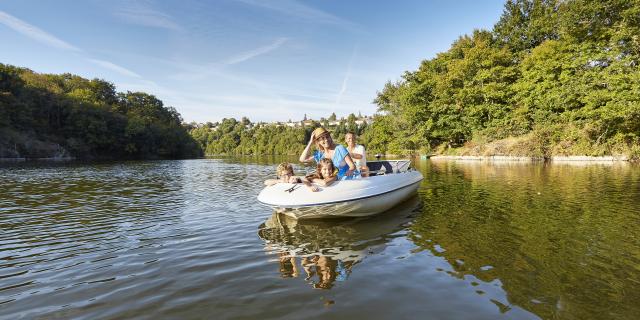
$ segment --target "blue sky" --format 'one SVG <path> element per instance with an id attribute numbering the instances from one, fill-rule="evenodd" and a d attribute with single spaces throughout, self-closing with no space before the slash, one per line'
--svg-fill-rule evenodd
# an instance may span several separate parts
<path id="1" fill-rule="evenodd" d="M 88 78 L 102 78 L 115 84 L 118 91 L 143 91 L 154 95 L 178 110 L 186 121 L 218 121 L 223 118 L 248 116 L 252 121 L 274 121 L 301 120 L 305 114 L 312 118 L 328 117 L 333 111 L 340 117 L 351 113 L 374 114 L 377 107 L 371 102 L 387 81 L 397 81 L 404 71 L 417 69 L 420 62 L 448 49 L 455 39 L 476 29 L 491 29 L 502 13 L 504 1 L 402 1 L 328 0 L 324 1 L 278 0 L 222 0 L 142 1 L 0 0 L 0 63 L 26 67 L 41 73 L 72 73 Z"/>

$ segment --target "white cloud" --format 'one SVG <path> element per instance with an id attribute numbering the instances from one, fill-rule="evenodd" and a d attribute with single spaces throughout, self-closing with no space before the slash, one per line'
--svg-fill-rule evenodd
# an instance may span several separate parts
<path id="1" fill-rule="evenodd" d="M 354 23 L 318 9 L 305 5 L 293 0 L 270 1 L 256 0 L 237 0 L 246 4 L 264 8 L 299 18 L 305 21 L 316 23 L 332 24 L 351 29 L 355 31 L 361 29 L 358 25 Z"/>
<path id="2" fill-rule="evenodd" d="M 206 121 L 217 121 L 224 117 L 233 117 L 238 118 L 242 116 L 247 116 L 253 121 L 285 121 L 290 118 L 293 120 L 301 120 L 305 112 L 308 116 L 317 118 L 328 116 L 331 112 L 333 105 L 332 101 L 320 102 L 312 102 L 301 100 L 277 99 L 273 99 L 266 97 L 261 97 L 241 95 L 229 96 L 204 94 L 200 93 L 193 93 L 188 95 L 182 94 L 174 95 L 167 99 L 162 99 L 169 105 L 175 105 L 187 121 L 205 122 Z"/>
<path id="3" fill-rule="evenodd" d="M 134 2 L 132 3 L 127 3 L 128 5 L 120 8 L 115 13 L 115 15 L 130 23 L 145 26 L 166 29 L 176 31 L 182 30 L 183 28 L 175 22 L 171 16 L 150 7 L 149 5 L 142 2 Z"/>
<path id="4" fill-rule="evenodd" d="M 105 68 L 116 72 L 126 76 L 138 78 L 142 77 L 138 74 L 132 71 L 108 61 L 101 60 L 95 59 L 86 59 L 89 61 L 100 66 Z"/>
<path id="5" fill-rule="evenodd" d="M 216 94 L 195 89 L 189 90 L 171 88 L 145 80 L 117 84 L 118 90 L 142 91 L 156 96 L 168 106 L 175 106 L 187 121 L 203 122 L 208 121 L 217 121 L 225 117 L 236 117 L 247 116 L 253 121 L 259 120 L 264 121 L 285 121 L 289 119 L 302 119 L 304 113 L 317 118 L 329 115 L 333 110 L 334 106 L 330 96 L 323 99 L 319 97 L 311 101 L 305 97 L 293 98 L 284 98 L 267 91 L 258 90 L 261 94 L 246 95 L 239 92 L 228 94 Z"/>
<path id="6" fill-rule="evenodd" d="M 65 50 L 77 52 L 83 54 L 83 50 L 68 43 L 34 26 L 28 23 L 6 13 L 7 12 L 0 11 L 0 23 L 4 24 L 16 31 L 26 36 L 49 46 Z M 121 74 L 132 77 L 141 78 L 141 76 L 134 72 L 110 62 L 102 60 L 86 58 L 88 61 Z"/>
<path id="7" fill-rule="evenodd" d="M 352 66 L 353 62 L 355 59 L 357 51 L 358 46 L 356 45 L 353 50 L 352 53 L 351 57 L 349 61 L 346 73 L 344 78 L 343 79 L 342 85 L 336 99 L 336 105 L 340 105 L 340 104 L 342 100 L 343 96 L 347 90 L 347 84 L 352 72 Z"/>
<path id="8" fill-rule="evenodd" d="M 245 87 L 249 86 L 255 89 L 255 93 L 260 93 L 278 100 L 282 98 L 271 89 L 271 85 L 264 82 L 259 81 L 247 76 L 243 76 L 235 75 L 224 70 L 223 65 L 215 64 L 198 65 L 186 62 L 165 61 L 163 62 L 173 68 L 181 70 L 179 73 L 168 76 L 167 79 L 176 80 L 182 82 L 202 82 L 203 79 L 213 77 L 236 83 Z"/>
<path id="9" fill-rule="evenodd" d="M 284 44 L 288 39 L 286 38 L 279 38 L 272 43 L 266 46 L 261 47 L 248 51 L 242 53 L 228 59 L 225 62 L 226 65 L 231 65 L 243 62 L 256 57 L 270 52 L 278 48 Z"/>
<path id="10" fill-rule="evenodd" d="M 48 33 L 28 23 L 6 13 L 7 12 L 0 11 L 0 23 L 4 24 L 12 29 L 37 41 L 60 49 L 72 51 L 81 51 L 80 49 Z"/>

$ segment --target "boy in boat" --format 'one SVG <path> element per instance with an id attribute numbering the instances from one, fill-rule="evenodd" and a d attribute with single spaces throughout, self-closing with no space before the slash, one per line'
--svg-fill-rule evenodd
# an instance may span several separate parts
<path id="1" fill-rule="evenodd" d="M 267 187 L 278 183 L 300 183 L 301 181 L 300 177 L 294 176 L 293 168 L 291 164 L 287 162 L 283 162 L 278 165 L 276 171 L 277 179 L 267 179 L 264 183 Z"/>
<path id="2" fill-rule="evenodd" d="M 279 164 L 276 170 L 276 174 L 279 179 L 268 179 L 263 183 L 267 186 L 271 186 L 278 183 L 293 183 L 291 184 L 300 183 L 304 183 L 312 191 L 319 191 L 319 188 L 317 186 L 311 185 L 311 183 L 303 177 L 295 176 L 294 173 L 293 168 L 291 164 L 287 162 L 284 162 Z"/>

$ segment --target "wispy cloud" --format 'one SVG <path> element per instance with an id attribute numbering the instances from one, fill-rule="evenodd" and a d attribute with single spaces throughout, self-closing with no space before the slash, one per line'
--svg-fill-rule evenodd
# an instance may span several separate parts
<path id="1" fill-rule="evenodd" d="M 248 51 L 239 54 L 235 56 L 230 58 L 223 63 L 226 65 L 231 65 L 243 62 L 256 57 L 270 52 L 278 48 L 284 44 L 289 39 L 285 38 L 278 38 L 272 43 L 266 46 L 261 47 Z"/>
<path id="2" fill-rule="evenodd" d="M 171 16 L 155 9 L 146 1 L 142 2 L 138 1 L 136 2 L 128 3 L 118 9 L 115 13 L 115 15 L 130 23 L 145 26 L 166 29 L 176 31 L 184 29 L 178 24 L 174 20 Z"/>
<path id="3" fill-rule="evenodd" d="M 16 31 L 30 38 L 49 46 L 65 50 L 72 51 L 79 53 L 81 56 L 86 54 L 83 50 L 68 43 L 30 24 L 0 10 L 0 23 L 4 24 Z M 138 74 L 125 68 L 108 61 L 88 58 L 85 57 L 86 60 L 102 67 L 130 77 L 140 78 L 142 77 Z"/>
<path id="4" fill-rule="evenodd" d="M 165 64 L 182 71 L 167 78 L 182 81 L 199 81 L 211 77 L 215 77 L 224 79 L 255 88 L 259 92 L 267 96 L 282 101 L 282 97 L 273 90 L 269 84 L 259 81 L 247 76 L 239 76 L 225 70 L 225 66 L 234 65 L 268 53 L 279 48 L 288 41 L 288 38 L 282 37 L 276 39 L 273 43 L 235 55 L 225 60 L 221 63 L 212 63 L 201 65 L 197 65 L 187 62 L 181 62 L 163 61 Z"/>
<path id="5" fill-rule="evenodd" d="M 289 118 L 301 120 L 305 112 L 310 116 L 325 116 L 333 112 L 335 91 L 328 87 L 324 91 L 327 95 L 319 95 L 316 88 L 310 93 L 303 90 L 290 94 L 294 88 L 289 85 L 279 88 L 274 86 L 272 82 L 262 82 L 245 75 L 241 76 L 230 73 L 223 68 L 209 68 L 205 65 L 196 65 L 192 63 L 158 59 L 157 63 L 161 63 L 170 69 L 181 69 L 186 72 L 179 77 L 181 83 L 192 83 L 193 79 L 184 77 L 188 75 L 199 77 L 214 77 L 229 82 L 233 82 L 239 90 L 233 90 L 225 93 L 203 90 L 199 87 L 187 85 L 183 88 L 158 84 L 146 81 L 138 81 L 119 84 L 117 89 L 149 92 L 157 96 L 168 105 L 177 106 L 186 121 L 217 121 L 225 117 L 239 117 L 239 114 L 250 116 L 252 120 L 259 119 L 265 121 L 285 120 Z M 281 95 L 284 91 L 286 96 Z M 202 83 L 206 81 L 196 81 Z"/>
<path id="6" fill-rule="evenodd" d="M 87 60 L 102 67 L 116 72 L 126 76 L 137 78 L 141 78 L 142 77 L 138 74 L 132 71 L 120 66 L 108 61 L 95 59 L 89 59 L 91 58 L 87 59 Z"/>
<path id="7" fill-rule="evenodd" d="M 196 114 L 184 114 L 185 119 L 198 121 L 200 122 L 208 120 L 218 120 L 224 117 L 238 117 L 238 113 L 248 116 L 253 120 L 258 119 L 273 121 L 278 120 L 282 121 L 290 118 L 294 120 L 301 120 L 304 113 L 317 118 L 330 114 L 333 106 L 332 101 L 321 102 L 321 101 L 316 102 L 294 99 L 273 99 L 266 97 L 260 97 L 245 95 L 213 95 L 200 92 L 190 92 L 188 95 L 183 92 L 166 98 L 167 104 L 174 104 L 177 106 L 197 106 L 200 111 Z"/>
<path id="8" fill-rule="evenodd" d="M 357 54 L 358 45 L 356 45 L 353 50 L 348 65 L 347 70 L 343 79 L 342 85 L 336 99 L 336 105 L 340 105 L 341 102 L 344 94 L 346 93 L 347 89 L 347 84 L 349 79 L 351 75 L 353 62 L 354 61 Z"/>
<path id="9" fill-rule="evenodd" d="M 274 94 L 267 84 L 253 79 L 251 77 L 235 75 L 224 70 L 222 65 L 214 63 L 212 64 L 198 65 L 187 62 L 180 62 L 163 60 L 168 67 L 180 70 L 178 73 L 167 76 L 168 79 L 175 80 L 182 82 L 202 82 L 202 80 L 213 77 L 223 79 L 254 88 L 259 92 L 268 96 L 278 98 L 278 96 Z"/>
<path id="10" fill-rule="evenodd" d="M 10 28 L 26 36 L 44 44 L 64 50 L 76 51 L 78 52 L 82 50 L 48 33 L 30 24 L 0 10 L 0 23 L 4 24 Z"/>
<path id="11" fill-rule="evenodd" d="M 253 0 L 237 0 L 246 4 L 260 7 L 275 11 L 307 21 L 315 23 L 322 23 L 336 25 L 355 30 L 361 29 L 358 25 L 352 22 L 323 11 L 300 3 L 294 0 L 271 1 Z"/>

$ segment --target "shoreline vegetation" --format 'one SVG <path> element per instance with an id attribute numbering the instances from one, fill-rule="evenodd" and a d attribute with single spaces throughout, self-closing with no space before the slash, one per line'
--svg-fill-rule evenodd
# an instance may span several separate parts
<path id="1" fill-rule="evenodd" d="M 464 156 L 516 156 L 548 159 L 565 156 L 611 156 L 637 160 L 640 154 L 640 3 L 621 1 L 532 1 L 506 1 L 502 15 L 491 31 L 477 30 L 456 40 L 449 50 L 421 63 L 417 70 L 404 73 L 400 81 L 388 83 L 375 100 L 390 126 L 387 130 L 396 140 L 397 149 L 413 149 L 425 154 Z"/>
<path id="2" fill-rule="evenodd" d="M 404 72 L 398 80 L 386 83 L 374 100 L 379 110 L 372 118 L 352 115 L 338 119 L 334 113 L 325 119 L 253 124 L 248 118 L 223 120 L 215 123 L 184 123 L 175 109 L 165 107 L 155 96 L 138 92 L 116 93 L 113 84 L 99 79 L 89 80 L 69 74 L 57 75 L 38 74 L 26 69 L 0 64 L 0 158 L 69 158 L 113 158 L 122 159 L 191 158 L 206 155 L 300 155 L 314 128 L 323 126 L 330 130 L 337 143 L 344 143 L 345 132 L 355 132 L 369 154 L 490 158 L 505 157 L 552 160 L 564 157 L 588 157 L 632 161 L 640 161 L 640 2 L 617 0 L 594 1 L 582 0 L 507 0 L 499 21 L 489 30 L 477 30 L 454 41 L 448 50 L 420 63 L 417 70 Z"/>
<path id="3" fill-rule="evenodd" d="M 438 155 L 429 157 L 430 160 L 455 160 L 470 161 L 507 162 L 574 162 L 576 163 L 583 162 L 589 163 L 618 162 L 622 161 L 627 162 L 631 160 L 623 156 L 622 157 L 612 156 L 553 156 L 549 158 L 524 157 L 512 156 L 457 156 Z"/>
<path id="4" fill-rule="evenodd" d="M 38 74 L 28 69 L 0 64 L 0 158 L 17 158 L 36 159 L 41 158 L 64 159 L 137 159 L 190 158 L 202 156 L 202 151 L 183 125 L 181 116 L 173 107 L 166 107 L 155 96 L 140 92 L 117 93 L 113 84 L 100 79 L 89 80 L 72 74 Z"/>

